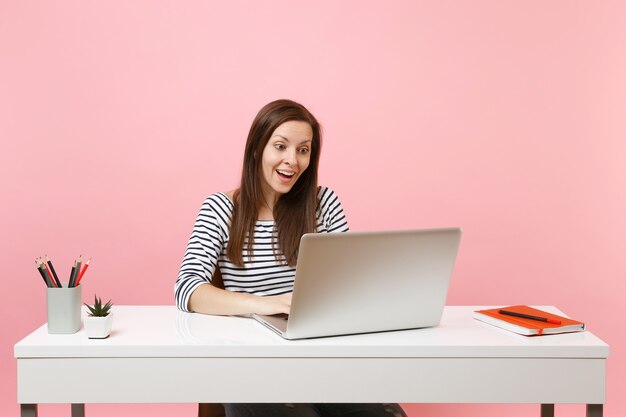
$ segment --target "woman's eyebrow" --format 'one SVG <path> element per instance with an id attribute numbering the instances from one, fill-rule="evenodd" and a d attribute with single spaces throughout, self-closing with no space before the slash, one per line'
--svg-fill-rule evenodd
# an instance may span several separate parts
<path id="1" fill-rule="evenodd" d="M 289 138 L 286 137 L 279 134 L 274 134 L 273 137 L 275 137 L 277 136 L 287 141 L 288 142 L 290 142 Z M 307 139 L 299 143 L 302 144 L 300 145 L 310 142 L 312 142 L 312 139 Z"/>

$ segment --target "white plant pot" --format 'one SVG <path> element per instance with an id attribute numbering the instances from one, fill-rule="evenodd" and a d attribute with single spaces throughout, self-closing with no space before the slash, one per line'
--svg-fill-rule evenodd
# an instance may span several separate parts
<path id="1" fill-rule="evenodd" d="M 110 334 L 112 326 L 113 314 L 110 312 L 108 316 L 102 317 L 86 316 L 84 322 L 85 332 L 88 338 L 97 339 L 107 338 Z"/>

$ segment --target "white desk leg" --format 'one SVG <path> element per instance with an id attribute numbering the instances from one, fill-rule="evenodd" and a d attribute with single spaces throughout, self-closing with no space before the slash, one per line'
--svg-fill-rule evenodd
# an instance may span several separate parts
<path id="1" fill-rule="evenodd" d="M 83 404 L 71 404 L 71 417 L 85 417 L 85 405 Z"/>
<path id="2" fill-rule="evenodd" d="M 554 417 L 554 404 L 541 404 L 541 414 L 540 412 L 541 417 Z"/>
<path id="3" fill-rule="evenodd" d="M 589 417 L 602 417 L 603 415 L 603 405 L 601 404 L 587 404 L 586 409 L 586 416 Z"/>
<path id="4" fill-rule="evenodd" d="M 23 417 L 37 417 L 38 413 L 38 408 L 37 404 L 20 404 L 20 410 L 21 408 L 20 416 Z"/>

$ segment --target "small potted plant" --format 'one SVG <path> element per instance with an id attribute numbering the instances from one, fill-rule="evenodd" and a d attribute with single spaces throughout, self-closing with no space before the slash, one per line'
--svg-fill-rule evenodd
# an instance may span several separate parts
<path id="1" fill-rule="evenodd" d="M 88 314 L 84 321 L 85 331 L 88 338 L 97 339 L 107 338 L 110 334 L 112 326 L 112 320 L 113 316 L 111 311 L 112 303 L 110 299 L 105 305 L 102 305 L 101 299 L 94 295 L 94 304 L 91 306 L 85 303 L 88 310 Z"/>

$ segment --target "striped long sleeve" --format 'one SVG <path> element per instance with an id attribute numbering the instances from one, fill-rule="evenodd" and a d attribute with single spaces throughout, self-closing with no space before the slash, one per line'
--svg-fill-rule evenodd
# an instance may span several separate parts
<path id="1" fill-rule="evenodd" d="M 182 311 L 188 311 L 188 302 L 193 291 L 200 285 L 211 282 L 214 271 L 219 267 L 222 274 L 225 290 L 261 295 L 276 295 L 292 291 L 295 269 L 286 264 L 279 251 L 277 260 L 272 245 L 276 233 L 273 221 L 257 221 L 255 225 L 253 255 L 249 257 L 244 243 L 243 268 L 232 264 L 226 255 L 231 218 L 234 206 L 231 200 L 223 193 L 217 193 L 208 197 L 203 204 L 194 225 L 174 288 L 176 304 Z M 348 224 L 337 194 L 329 188 L 320 187 L 318 193 L 319 204 L 317 214 L 316 231 L 320 233 L 341 232 L 348 231 Z"/>

